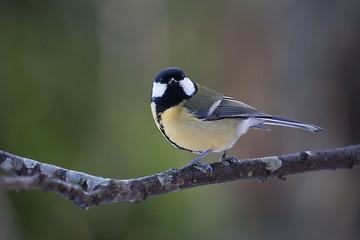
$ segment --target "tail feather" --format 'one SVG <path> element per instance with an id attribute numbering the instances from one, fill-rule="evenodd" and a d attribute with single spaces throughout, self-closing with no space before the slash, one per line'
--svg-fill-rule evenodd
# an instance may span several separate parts
<path id="1" fill-rule="evenodd" d="M 297 121 L 285 118 L 278 116 L 270 116 L 268 117 L 260 117 L 261 120 L 263 120 L 263 124 L 273 125 L 289 127 L 302 129 L 305 130 L 315 132 L 319 132 L 324 130 L 320 127 L 310 124 Z"/>

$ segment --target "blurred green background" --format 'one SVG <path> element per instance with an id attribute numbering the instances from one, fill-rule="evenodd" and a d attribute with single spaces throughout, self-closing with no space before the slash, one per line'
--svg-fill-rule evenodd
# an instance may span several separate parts
<path id="1" fill-rule="evenodd" d="M 148 175 L 183 166 L 193 159 L 195 155 L 175 149 L 163 138 L 153 122 L 149 106 L 152 83 L 156 74 L 165 68 L 175 66 L 182 68 L 192 80 L 250 104 L 266 112 L 316 124 L 326 129 L 324 133 L 314 134 L 299 130 L 273 127 L 271 132 L 251 130 L 236 143 L 231 152 L 240 159 L 343 146 L 360 143 L 360 1 L 253 1 L 248 0 L 200 1 L 151 0 L 145 1 L 18 1 L 2 0 L 0 4 L 0 149 L 22 156 L 95 175 L 114 178 L 130 178 Z M 98 206 L 84 212 L 57 194 L 38 191 L 0 193 L 0 239 L 229 239 L 360 239 L 360 206 L 359 169 L 315 172 L 289 176 L 286 182 L 273 178 L 261 184 L 255 180 L 241 181 L 186 190 L 151 198 L 140 204 L 120 203 Z M 206 161 L 216 161 L 219 156 L 213 153 Z"/>

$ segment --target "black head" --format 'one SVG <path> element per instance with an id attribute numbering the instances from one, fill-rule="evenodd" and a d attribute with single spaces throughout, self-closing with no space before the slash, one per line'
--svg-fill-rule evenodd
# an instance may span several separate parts
<path id="1" fill-rule="evenodd" d="M 180 68 L 169 68 L 162 71 L 157 75 L 153 84 L 152 93 L 152 102 L 155 102 L 157 111 L 162 112 L 169 108 L 177 105 L 184 100 L 189 98 L 196 93 L 197 89 L 196 84 L 191 81 Z"/>
<path id="2" fill-rule="evenodd" d="M 155 82 L 168 84 L 171 80 L 172 79 L 176 80 L 177 81 L 183 80 L 186 76 L 182 69 L 176 68 L 169 68 L 162 71 L 156 76 L 155 81 Z"/>

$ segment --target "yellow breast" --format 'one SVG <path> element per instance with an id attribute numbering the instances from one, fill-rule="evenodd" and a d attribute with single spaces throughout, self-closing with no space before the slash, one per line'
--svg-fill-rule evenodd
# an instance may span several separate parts
<path id="1" fill-rule="evenodd" d="M 162 125 L 164 133 L 168 139 L 180 147 L 196 152 L 203 152 L 209 150 L 220 152 L 231 147 L 240 135 L 238 128 L 240 120 L 235 118 L 230 118 L 211 121 L 206 121 L 198 119 L 185 108 L 180 105 L 171 108 L 162 113 L 161 118 L 161 123 L 156 122 L 156 117 L 155 106 L 152 102 L 151 109 L 152 107 L 153 116 L 159 129 Z"/>

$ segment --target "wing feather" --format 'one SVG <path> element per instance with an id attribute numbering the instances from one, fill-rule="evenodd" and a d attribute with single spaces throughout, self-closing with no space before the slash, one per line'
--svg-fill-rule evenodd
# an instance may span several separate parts
<path id="1" fill-rule="evenodd" d="M 270 116 L 270 115 L 263 113 L 256 109 L 246 104 L 236 100 L 229 97 L 223 97 L 222 101 L 220 103 L 216 109 L 206 118 L 209 120 L 214 120 L 223 118 L 244 117 L 242 118 L 255 117 L 266 117 Z"/>
<path id="2" fill-rule="evenodd" d="M 227 97 L 214 91 L 198 85 L 198 93 L 188 100 L 184 105 L 191 113 L 196 115 L 198 118 L 211 121 L 226 118 L 253 118 L 259 121 L 254 121 L 254 125 L 249 127 L 264 129 L 265 131 L 270 129 L 260 124 L 276 125 L 297 128 L 315 132 L 322 131 L 323 129 L 317 126 L 311 124 L 305 123 L 290 119 L 284 118 L 279 116 L 275 116 L 264 113 L 246 104 L 229 97 Z"/>
<path id="3" fill-rule="evenodd" d="M 229 97 L 223 95 L 200 85 L 197 85 L 198 92 L 183 104 L 191 113 L 196 115 L 199 118 L 205 120 L 216 120 L 224 118 L 230 118 L 239 117 L 243 118 L 254 117 L 268 117 L 271 115 L 265 114 L 254 108 L 248 105 Z"/>

